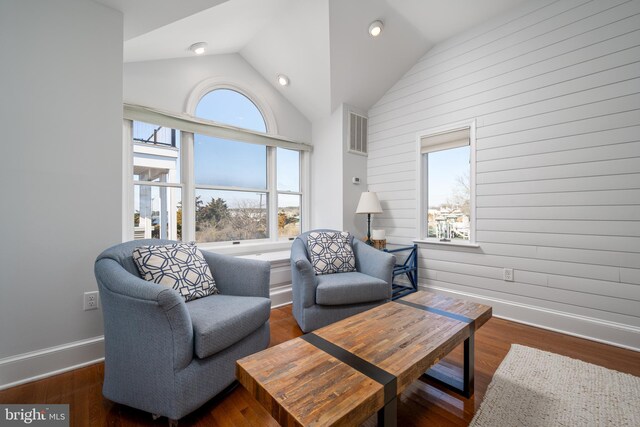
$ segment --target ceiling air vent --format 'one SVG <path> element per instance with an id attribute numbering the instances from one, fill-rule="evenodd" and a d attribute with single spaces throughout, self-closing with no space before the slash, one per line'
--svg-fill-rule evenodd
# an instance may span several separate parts
<path id="1" fill-rule="evenodd" d="M 350 112 L 349 115 L 349 152 L 365 155 L 367 154 L 367 124 L 368 120 L 366 117 Z"/>

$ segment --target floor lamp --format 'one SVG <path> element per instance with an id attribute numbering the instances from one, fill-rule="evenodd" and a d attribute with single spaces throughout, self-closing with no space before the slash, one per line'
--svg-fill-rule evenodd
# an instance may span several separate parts
<path id="1" fill-rule="evenodd" d="M 371 239 L 371 214 L 382 213 L 382 209 L 376 193 L 374 192 L 362 192 L 356 211 L 357 214 L 367 214 L 367 238 L 366 243 L 370 245 L 374 245 Z"/>

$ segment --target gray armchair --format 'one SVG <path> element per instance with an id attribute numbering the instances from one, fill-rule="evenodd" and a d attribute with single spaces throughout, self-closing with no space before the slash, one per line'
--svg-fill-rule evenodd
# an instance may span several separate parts
<path id="1" fill-rule="evenodd" d="M 316 275 L 310 260 L 307 245 L 307 236 L 312 231 L 336 231 L 334 230 L 313 230 L 302 234 L 294 240 L 291 250 L 292 286 L 293 296 L 293 314 L 301 329 L 306 333 L 356 314 L 367 310 L 390 300 L 392 292 L 392 273 L 395 262 L 395 256 L 376 249 L 351 236 L 357 271 L 322 275 Z"/>
<path id="2" fill-rule="evenodd" d="M 220 294 L 187 302 L 173 289 L 141 279 L 132 257 L 132 250 L 138 246 L 176 243 L 172 241 L 154 239 L 127 242 L 107 249 L 96 259 L 95 274 L 99 289 L 104 318 L 105 360 L 104 396 L 110 400 L 174 420 L 179 419 L 196 409 L 235 381 L 235 360 L 266 348 L 270 340 L 269 323 L 270 308 L 269 289 L 270 263 L 261 261 L 243 259 L 202 251 L 211 270 Z"/>

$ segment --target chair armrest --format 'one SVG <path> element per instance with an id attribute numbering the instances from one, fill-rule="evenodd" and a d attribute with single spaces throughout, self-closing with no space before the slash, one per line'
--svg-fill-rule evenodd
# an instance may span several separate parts
<path id="1" fill-rule="evenodd" d="M 271 264 L 266 261 L 245 259 L 203 250 L 202 252 L 204 257 L 211 269 L 216 285 L 222 294 L 240 296 L 252 296 L 269 298 L 269 289 Z"/>
<path id="2" fill-rule="evenodd" d="M 393 270 L 396 260 L 395 256 L 386 252 L 376 249 L 357 239 L 353 239 L 353 247 L 356 260 L 356 266 L 357 270 L 363 273 L 383 280 L 391 285 L 393 276 Z"/>
<path id="3" fill-rule="evenodd" d="M 147 357 L 153 356 L 156 361 L 160 359 L 164 369 L 171 372 L 185 368 L 193 358 L 193 326 L 183 298 L 174 290 L 165 286 L 146 281 L 128 272 L 116 260 L 104 258 L 97 261 L 94 268 L 95 274 L 99 287 L 105 326 L 105 339 L 106 351 L 113 355 L 112 359 L 123 359 L 123 365 L 128 357 L 131 365 L 139 364 L 143 366 L 148 363 Z M 139 339 L 141 331 L 150 339 Z"/>
<path id="4" fill-rule="evenodd" d="M 307 256 L 303 241 L 297 238 L 292 245 L 291 250 L 291 256 L 292 292 L 295 294 L 294 301 L 301 301 L 304 309 L 315 305 L 315 301 L 317 281 L 314 269 Z"/>
<path id="5" fill-rule="evenodd" d="M 161 303 L 164 308 L 168 310 L 174 305 L 179 304 L 183 301 L 175 291 L 175 298 L 165 291 L 171 289 L 166 286 L 148 281 L 134 275 L 125 270 L 117 261 L 108 258 L 104 258 L 97 261 L 95 265 L 94 270 L 97 281 L 110 291 L 133 299 L 153 301 Z"/>

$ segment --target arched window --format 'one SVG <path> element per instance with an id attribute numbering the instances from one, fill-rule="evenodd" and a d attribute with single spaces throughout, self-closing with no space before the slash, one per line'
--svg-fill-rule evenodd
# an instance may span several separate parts
<path id="1" fill-rule="evenodd" d="M 267 128 L 266 123 L 262 113 L 255 104 L 246 96 L 234 90 L 228 89 L 216 89 L 204 95 L 200 100 L 195 111 L 195 116 L 201 118 L 242 128 L 267 133 Z"/>
<path id="2" fill-rule="evenodd" d="M 301 198 L 300 182 L 300 153 L 296 151 L 245 142 L 241 139 L 228 139 L 198 134 L 194 134 L 194 173 L 196 204 L 196 242 L 240 241 L 273 238 L 288 238 L 299 234 Z M 195 108 L 195 116 L 201 118 L 249 130 L 267 133 L 266 120 L 254 102 L 244 95 L 232 89 L 215 89 L 205 94 Z M 269 225 L 269 218 L 276 215 L 278 219 L 278 229 Z M 282 182 L 289 182 L 288 188 L 281 192 Z M 276 157 L 276 167 L 270 164 L 270 159 Z M 271 179 L 276 174 L 276 180 Z"/>

